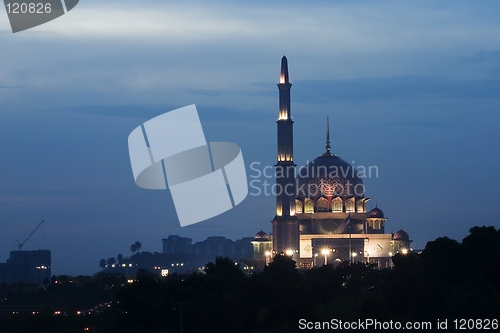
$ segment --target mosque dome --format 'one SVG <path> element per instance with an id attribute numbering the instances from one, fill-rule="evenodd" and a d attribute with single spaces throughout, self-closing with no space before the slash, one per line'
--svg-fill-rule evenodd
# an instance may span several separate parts
<path id="1" fill-rule="evenodd" d="M 409 241 L 410 239 L 408 233 L 402 229 L 398 231 L 393 235 L 393 240 L 405 241 Z"/>
<path id="2" fill-rule="evenodd" d="M 377 207 L 374 208 L 368 212 L 368 217 L 371 218 L 384 218 L 384 214 L 382 210 Z"/>
<path id="3" fill-rule="evenodd" d="M 298 169 L 297 175 L 298 183 L 297 193 L 298 197 L 317 197 L 324 196 L 331 197 L 335 196 L 348 197 L 352 196 L 359 197 L 364 197 L 365 188 L 363 184 L 362 179 L 358 177 L 356 169 L 351 165 L 339 157 L 331 153 L 327 147 L 327 152 L 308 163 L 303 167 Z"/>
<path id="4" fill-rule="evenodd" d="M 339 196 L 342 197 L 364 197 L 365 189 L 362 179 L 358 177 L 358 172 L 356 168 L 331 152 L 329 126 L 329 121 L 327 116 L 326 139 L 326 152 L 297 170 L 297 177 L 298 181 L 297 196 L 302 197 L 315 198 L 324 196 L 329 197 Z"/>
<path id="5" fill-rule="evenodd" d="M 268 241 L 270 239 L 268 234 L 261 229 L 256 235 L 255 234 L 254 240 L 261 241 Z"/>

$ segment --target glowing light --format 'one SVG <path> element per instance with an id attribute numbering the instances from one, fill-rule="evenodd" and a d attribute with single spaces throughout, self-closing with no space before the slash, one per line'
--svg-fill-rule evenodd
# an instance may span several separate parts
<path id="1" fill-rule="evenodd" d="M 285 253 L 289 256 L 292 256 L 294 252 L 293 250 L 289 249 L 288 250 L 287 249 Z"/>
<path id="2" fill-rule="evenodd" d="M 279 79 L 280 84 L 284 84 L 285 83 L 285 79 L 284 75 L 280 75 L 280 81 Z"/>
<path id="3" fill-rule="evenodd" d="M 402 251 L 401 251 L 403 255 L 405 255 L 409 252 L 408 251 L 407 249 L 402 249 Z"/>
<path id="4" fill-rule="evenodd" d="M 288 120 L 288 112 L 285 110 L 280 110 L 278 120 Z"/>
<path id="5" fill-rule="evenodd" d="M 278 216 L 282 216 L 282 208 L 280 204 L 276 209 L 276 215 Z"/>
<path id="6" fill-rule="evenodd" d="M 265 255 L 269 257 L 270 255 L 271 257 L 271 252 L 267 251 L 266 250 Z"/>
<path id="7" fill-rule="evenodd" d="M 321 253 L 324 255 L 328 255 L 330 252 L 330 250 L 328 249 L 325 249 L 321 250 Z"/>

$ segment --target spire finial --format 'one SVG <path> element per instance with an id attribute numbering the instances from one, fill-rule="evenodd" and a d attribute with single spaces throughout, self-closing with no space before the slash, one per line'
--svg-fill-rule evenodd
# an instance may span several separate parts
<path id="1" fill-rule="evenodd" d="M 330 152 L 331 148 L 330 143 L 330 137 L 329 122 L 329 118 L 327 115 L 326 132 L 326 151 L 329 152 Z"/>
<path id="2" fill-rule="evenodd" d="M 283 56 L 281 60 L 281 67 L 280 80 L 280 84 L 289 83 L 289 79 L 288 68 L 287 60 L 286 56 Z"/>

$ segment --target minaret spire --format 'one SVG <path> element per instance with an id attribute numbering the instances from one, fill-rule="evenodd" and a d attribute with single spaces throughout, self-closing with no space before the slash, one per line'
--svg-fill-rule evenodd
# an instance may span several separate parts
<path id="1" fill-rule="evenodd" d="M 327 115 L 326 132 L 326 151 L 329 152 L 330 152 L 331 148 L 330 143 L 330 137 L 329 122 L 329 118 Z"/>
<path id="2" fill-rule="evenodd" d="M 336 157 L 336 155 L 331 152 L 330 137 L 329 118 L 329 116 L 327 116 L 326 125 L 326 142 L 325 153 L 320 156 L 323 157 Z"/>
<path id="3" fill-rule="evenodd" d="M 279 108 L 277 124 L 277 160 L 275 178 L 276 176 L 276 215 L 273 220 L 273 251 L 277 254 L 291 252 L 294 260 L 299 260 L 298 256 L 299 244 L 299 227 L 295 204 L 296 190 L 295 168 L 293 150 L 293 121 L 291 117 L 291 107 L 290 92 L 292 85 L 289 80 L 288 65 L 287 59 L 284 55 L 281 60 L 281 68 L 278 86 L 279 94 Z"/>
<path id="4" fill-rule="evenodd" d="M 281 60 L 281 71 L 280 80 L 280 84 L 289 83 L 289 79 L 288 68 L 287 60 L 286 56 L 283 56 Z"/>

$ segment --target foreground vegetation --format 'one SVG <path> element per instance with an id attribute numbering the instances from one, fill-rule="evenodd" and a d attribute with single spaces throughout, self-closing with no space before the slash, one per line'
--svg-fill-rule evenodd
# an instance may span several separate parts
<path id="1" fill-rule="evenodd" d="M 207 264 L 204 272 L 183 275 L 177 274 L 164 278 L 141 270 L 133 283 L 127 283 L 122 276 L 101 274 L 77 284 L 68 279 L 64 291 L 54 281 L 42 288 L 21 291 L 18 286 L 4 286 L 10 294 L 4 303 L 28 304 L 35 301 L 61 305 L 68 309 L 65 314 L 57 315 L 47 311 L 37 314 L 11 315 L 0 321 L 0 332 L 230 332 L 299 332 L 299 319 L 304 318 L 310 321 L 329 321 L 333 318 L 347 320 L 362 318 L 405 321 L 432 320 L 451 318 L 498 318 L 500 310 L 500 231 L 493 227 L 474 227 L 461 243 L 445 237 L 429 242 L 422 253 L 397 254 L 393 259 L 394 268 L 390 270 L 379 270 L 367 263 L 343 263 L 337 266 L 328 265 L 305 271 L 297 271 L 294 263 L 288 256 L 278 256 L 261 272 L 250 276 L 245 274 L 229 258 L 217 258 L 214 263 Z M 97 310 L 80 314 L 73 311 L 89 307 Z M 89 303 L 101 304 L 108 301 L 113 301 L 103 308 L 93 306 Z"/>

